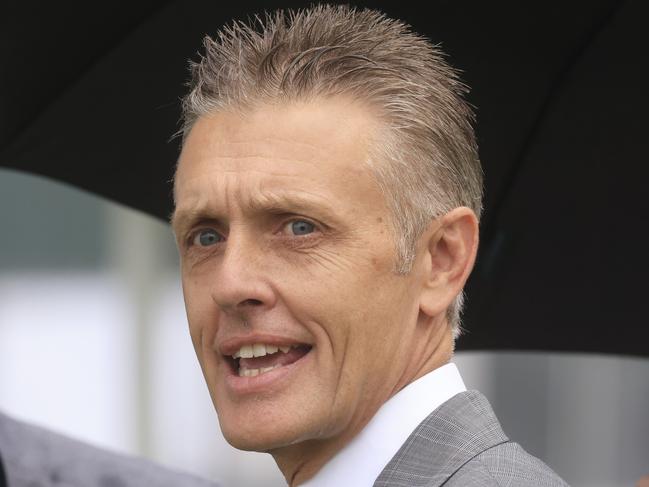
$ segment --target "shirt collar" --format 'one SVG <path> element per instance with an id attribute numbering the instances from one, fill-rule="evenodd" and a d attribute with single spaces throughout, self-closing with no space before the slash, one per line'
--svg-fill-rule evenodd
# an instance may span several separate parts
<path id="1" fill-rule="evenodd" d="M 432 371 L 409 384 L 386 402 L 357 436 L 339 452 L 311 479 L 301 487 L 329 487 L 333 485 L 353 485 L 357 487 L 371 487 L 380 473 L 419 424 L 434 410 L 455 395 L 467 390 L 455 364 L 449 363 Z"/>

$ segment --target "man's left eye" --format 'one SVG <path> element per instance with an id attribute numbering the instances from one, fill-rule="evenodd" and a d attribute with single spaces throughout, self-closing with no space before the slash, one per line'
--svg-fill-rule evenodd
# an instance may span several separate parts
<path id="1" fill-rule="evenodd" d="M 309 234 L 315 232 L 315 225 L 310 222 L 303 220 L 297 220 L 290 222 L 286 225 L 285 229 L 292 234 L 297 236 Z"/>

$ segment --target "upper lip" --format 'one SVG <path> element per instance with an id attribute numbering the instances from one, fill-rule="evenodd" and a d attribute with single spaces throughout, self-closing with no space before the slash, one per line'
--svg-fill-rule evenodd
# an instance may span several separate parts
<path id="1" fill-rule="evenodd" d="M 280 346 L 303 345 L 311 345 L 310 343 L 289 337 L 269 334 L 263 334 L 255 333 L 250 335 L 232 337 L 224 340 L 219 340 L 216 348 L 222 355 L 231 356 L 236 352 L 240 350 L 242 346 L 247 345 L 260 344 Z"/>

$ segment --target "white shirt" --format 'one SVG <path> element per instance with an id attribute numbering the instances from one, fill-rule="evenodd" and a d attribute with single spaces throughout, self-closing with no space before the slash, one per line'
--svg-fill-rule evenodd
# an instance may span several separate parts
<path id="1" fill-rule="evenodd" d="M 455 364 L 448 363 L 411 383 L 387 401 L 358 435 L 329 461 L 314 477 L 302 485 L 302 487 L 327 487 L 345 485 L 357 487 L 371 487 L 381 472 L 414 430 L 432 411 L 457 394 L 467 390 Z"/>

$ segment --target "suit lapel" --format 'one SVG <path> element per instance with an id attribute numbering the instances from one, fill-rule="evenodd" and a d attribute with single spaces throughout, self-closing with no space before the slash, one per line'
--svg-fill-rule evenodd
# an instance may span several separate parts
<path id="1" fill-rule="evenodd" d="M 442 485 L 445 481 L 466 463 L 477 455 L 490 448 L 508 441 L 487 399 L 477 391 L 467 391 L 456 395 L 434 411 L 419 425 L 381 473 L 375 482 L 374 487 L 418 486 L 435 487 Z"/>

